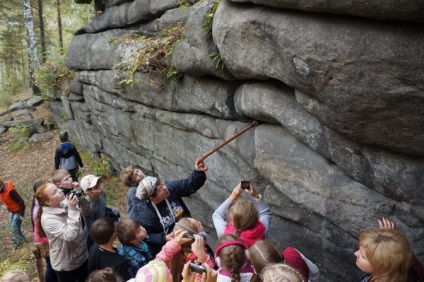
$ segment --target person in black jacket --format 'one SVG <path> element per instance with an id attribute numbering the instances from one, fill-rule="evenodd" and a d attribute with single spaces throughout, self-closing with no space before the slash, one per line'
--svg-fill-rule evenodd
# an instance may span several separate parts
<path id="1" fill-rule="evenodd" d="M 69 142 L 69 136 L 67 131 L 62 131 L 59 136 L 60 140 L 63 143 L 56 148 L 55 153 L 55 168 L 56 170 L 60 168 L 68 171 L 72 178 L 74 182 L 78 182 L 78 176 L 77 178 L 78 168 L 81 167 L 82 169 L 83 165 L 82 160 L 77 150 L 73 144 Z"/>
<path id="2" fill-rule="evenodd" d="M 192 217 L 182 198 L 195 193 L 203 186 L 206 180 L 206 174 L 207 168 L 201 160 L 197 159 L 195 164 L 195 168 L 188 178 L 163 183 L 159 178 L 147 176 L 142 179 L 137 186 L 132 185 L 127 193 L 127 218 L 138 221 L 147 231 L 149 244 L 154 255 L 158 253 L 166 242 L 172 239 L 172 231 L 176 222 L 183 217 Z"/>
<path id="3" fill-rule="evenodd" d="M 119 255 L 116 248 L 114 246 L 114 242 L 116 238 L 115 224 L 111 218 L 103 217 L 93 222 L 89 231 L 90 237 L 94 240 L 95 244 L 92 245 L 89 252 L 88 267 L 88 272 L 91 273 L 96 270 L 103 269 L 108 267 L 112 268 L 115 273 L 125 281 L 135 277 L 131 275 L 129 269 L 130 265 L 126 262 L 124 258 Z"/>

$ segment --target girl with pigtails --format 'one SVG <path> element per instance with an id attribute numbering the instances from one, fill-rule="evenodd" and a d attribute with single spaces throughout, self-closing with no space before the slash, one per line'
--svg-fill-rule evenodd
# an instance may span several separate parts
<path id="1" fill-rule="evenodd" d="M 227 234 L 218 239 L 218 245 L 215 252 L 215 256 L 218 267 L 219 267 L 217 281 L 222 282 L 249 282 L 254 274 L 254 269 L 250 263 L 248 255 L 248 247 L 240 238 L 233 234 Z"/>
<path id="2" fill-rule="evenodd" d="M 213 221 L 217 234 L 218 238 L 225 234 L 235 234 L 249 247 L 253 245 L 256 241 L 265 239 L 269 228 L 271 217 L 271 211 L 261 196 L 254 188 L 251 182 L 249 182 L 249 186 L 243 190 L 240 183 L 234 188 L 231 194 L 215 211 L 212 216 Z M 243 199 L 238 199 L 244 191 L 255 200 L 255 204 L 249 200 Z M 228 221 L 227 218 L 227 212 L 228 214 Z"/>

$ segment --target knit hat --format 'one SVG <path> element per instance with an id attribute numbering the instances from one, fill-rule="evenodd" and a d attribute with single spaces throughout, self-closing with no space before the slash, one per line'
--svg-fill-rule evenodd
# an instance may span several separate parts
<path id="1" fill-rule="evenodd" d="M 173 282 L 172 275 L 169 270 L 165 263 L 162 261 L 156 260 L 152 260 L 146 265 L 139 269 L 136 275 L 135 280 L 137 282 Z"/>
<path id="2" fill-rule="evenodd" d="M 87 192 L 88 189 L 91 188 L 95 187 L 98 181 L 99 177 L 92 175 L 87 175 L 83 177 L 80 183 L 80 187 L 82 188 L 84 192 Z"/>
<path id="3" fill-rule="evenodd" d="M 157 181 L 157 177 L 146 176 L 140 182 L 136 190 L 136 197 L 143 200 L 149 200 L 152 196 L 154 194 Z"/>

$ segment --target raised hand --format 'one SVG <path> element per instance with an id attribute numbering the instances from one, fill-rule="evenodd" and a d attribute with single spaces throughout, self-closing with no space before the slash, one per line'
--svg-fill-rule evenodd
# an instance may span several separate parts
<path id="1" fill-rule="evenodd" d="M 395 226 L 395 224 L 387 218 L 383 217 L 382 219 L 378 219 L 379 227 L 381 229 L 396 229 Z"/>
<path id="2" fill-rule="evenodd" d="M 238 184 L 233 190 L 229 198 L 233 202 L 238 199 L 243 192 L 243 189 L 241 187 L 241 183 L 238 183 Z"/>
<path id="3" fill-rule="evenodd" d="M 198 171 L 206 172 L 208 169 L 206 165 L 205 167 L 204 161 L 199 158 L 197 158 L 195 164 L 195 170 Z"/>

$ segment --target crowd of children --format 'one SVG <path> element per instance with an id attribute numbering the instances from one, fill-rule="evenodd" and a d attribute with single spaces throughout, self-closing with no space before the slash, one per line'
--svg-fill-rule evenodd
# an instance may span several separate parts
<path id="1" fill-rule="evenodd" d="M 266 240 L 271 221 L 271 211 L 251 182 L 246 187 L 238 184 L 227 199 L 216 209 L 212 216 L 218 240 L 214 251 L 208 243 L 208 237 L 203 228 L 201 221 L 192 218 L 182 198 L 197 192 L 205 184 L 207 167 L 197 158 L 193 171 L 188 178 L 163 183 L 159 178 L 145 175 L 139 166 L 130 166 L 122 170 L 121 179 L 129 188 L 127 195 L 127 219 L 123 220 L 106 205 L 106 197 L 101 177 L 86 174 L 79 183 L 67 169 L 59 168 L 54 172 L 50 181 L 40 180 L 34 184 L 34 196 L 31 211 L 35 243 L 47 245 L 45 282 L 104 281 L 131 281 L 135 282 L 162 281 L 196 281 L 243 282 L 270 281 L 319 282 L 319 268 L 293 246 L 280 251 Z M 379 223 L 379 229 L 363 231 L 359 240 L 359 249 L 355 254 L 357 267 L 367 274 L 360 282 L 372 281 L 376 282 L 391 281 L 395 282 L 424 281 L 424 268 L 413 254 L 405 237 L 395 229 L 392 222 L 384 217 Z M 11 213 L 12 241 L 17 248 L 26 239 L 21 230 L 21 219 L 25 211 L 25 204 L 11 182 L 0 180 L 0 197 Z M 21 271 L 14 274 L 23 276 Z M 240 198 L 244 194 L 249 197 Z"/>

